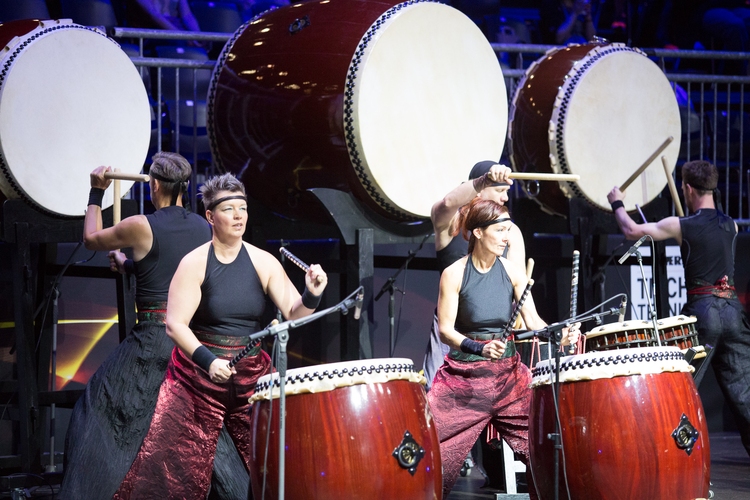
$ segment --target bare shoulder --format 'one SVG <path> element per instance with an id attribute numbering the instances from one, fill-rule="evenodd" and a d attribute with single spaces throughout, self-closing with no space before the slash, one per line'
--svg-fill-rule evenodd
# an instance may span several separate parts
<path id="1" fill-rule="evenodd" d="M 510 278 L 512 283 L 515 285 L 521 280 L 524 284 L 527 280 L 525 270 L 516 263 L 508 259 L 503 257 L 499 257 L 500 262 L 501 262 Z"/>
<path id="2" fill-rule="evenodd" d="M 446 285 L 450 286 L 455 285 L 460 285 L 467 263 L 469 256 L 464 256 L 452 264 L 444 270 L 441 276 L 441 286 Z"/>

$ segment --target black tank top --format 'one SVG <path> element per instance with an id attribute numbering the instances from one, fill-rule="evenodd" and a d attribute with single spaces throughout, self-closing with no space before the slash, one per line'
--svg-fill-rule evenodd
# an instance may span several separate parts
<path id="1" fill-rule="evenodd" d="M 146 216 L 151 228 L 153 236 L 152 247 L 144 258 L 134 264 L 134 268 L 136 280 L 136 302 L 140 304 L 155 302 L 167 301 L 170 282 L 182 258 L 188 253 L 211 239 L 211 229 L 207 222 L 196 214 L 188 212 L 182 207 L 170 206 L 161 209 L 152 214 Z"/>
<path id="2" fill-rule="evenodd" d="M 716 209 L 701 209 L 693 215 L 679 219 L 682 235 L 682 244 L 680 248 L 688 289 L 693 288 L 700 282 L 714 284 L 724 276 L 728 276 L 730 283 L 733 283 L 735 250 L 737 233 L 732 219 Z"/>
<path id="3" fill-rule="evenodd" d="M 206 273 L 201 289 L 202 295 L 200 303 L 191 322 L 191 329 L 200 331 L 229 336 L 246 336 L 259 330 L 259 322 L 265 307 L 265 294 L 253 263 L 246 249 L 242 248 L 233 262 L 226 264 L 219 262 L 215 255 L 212 243 L 208 251 Z"/>
<path id="4" fill-rule="evenodd" d="M 458 309 L 455 324 L 455 329 L 464 335 L 475 334 L 493 334 L 500 333 L 508 322 L 512 311 L 513 287 L 509 277 L 502 263 L 498 258 L 490 270 L 483 274 L 478 271 L 473 264 L 471 256 L 469 256 L 464 272 L 459 298 Z"/>

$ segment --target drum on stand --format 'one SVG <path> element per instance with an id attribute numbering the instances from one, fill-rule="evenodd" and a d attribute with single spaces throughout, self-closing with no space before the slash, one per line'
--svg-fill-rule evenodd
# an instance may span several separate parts
<path id="1" fill-rule="evenodd" d="M 300 3 L 267 12 L 240 28 L 226 45 L 217 63 L 208 94 L 208 132 L 215 161 L 219 169 L 240 176 L 251 196 L 275 212 L 289 218 L 308 219 L 321 212 L 320 203 L 305 190 L 313 188 L 331 188 L 349 192 L 371 210 L 396 222 L 428 218 L 432 204 L 465 179 L 471 166 L 482 159 L 500 160 L 507 130 L 507 99 L 504 80 L 495 52 L 475 23 L 456 9 L 440 3 L 418 0 L 405 2 L 332 0 Z"/>
<path id="2" fill-rule="evenodd" d="M 0 60 L 0 189 L 8 199 L 22 199 L 41 212 L 57 218 L 79 217 L 84 215 L 90 187 L 89 174 L 96 166 L 107 165 L 126 173 L 140 173 L 146 157 L 150 138 L 150 111 L 147 94 L 136 68 L 116 43 L 98 30 L 65 21 L 24 20 L 0 24 L 0 45 L 4 47 Z M 113 202 L 111 190 L 106 190 L 102 208 L 110 207 Z M 122 181 L 123 192 L 128 190 L 133 181 Z"/>
<path id="3" fill-rule="evenodd" d="M 563 449 L 559 459 L 559 498 L 583 498 L 589 499 L 678 498 L 707 498 L 710 478 L 710 450 L 707 424 L 701 401 L 682 352 L 676 347 L 624 349 L 615 352 L 594 352 L 561 358 L 558 406 Z M 531 468 L 540 499 L 554 499 L 554 445 L 547 435 L 555 432 L 555 407 L 553 389 L 555 360 L 540 362 L 533 371 L 533 392 L 529 424 L 529 437 Z"/>
<path id="4" fill-rule="evenodd" d="M 633 320 L 624 322 L 612 323 L 597 327 L 586 333 L 586 346 L 588 351 L 602 351 L 627 348 L 648 347 L 653 347 L 658 345 L 654 335 L 653 323 L 649 320 Z M 674 346 L 684 350 L 699 345 L 698 336 L 695 324 L 697 319 L 693 316 L 688 317 L 680 315 L 657 320 L 660 341 L 663 346 Z"/>
<path id="5" fill-rule="evenodd" d="M 581 175 L 578 182 L 543 183 L 535 199 L 547 213 L 567 216 L 569 198 L 578 197 L 603 210 L 611 211 L 606 195 L 614 186 L 623 184 L 659 147 L 670 136 L 675 138 L 662 153 L 673 171 L 679 153 L 681 130 L 679 108 L 672 87 L 661 69 L 640 50 L 616 43 L 607 45 L 585 44 L 552 49 L 531 65 L 517 87 L 512 99 L 508 132 L 511 163 L 515 171 L 574 174 Z M 628 188 L 624 204 L 628 211 L 634 210 L 636 204 L 643 206 L 660 194 L 668 182 L 662 164 L 658 158 Z"/>
<path id="6" fill-rule="evenodd" d="M 422 385 L 424 379 L 415 369 L 411 359 L 385 358 L 327 364 L 288 370 L 285 388 L 286 400 L 286 418 L 285 497 L 294 499 L 405 498 L 441 499 L 442 495 L 442 470 L 437 433 Z M 251 437 L 252 441 L 251 480 L 254 498 L 261 499 L 265 479 L 265 499 L 278 499 L 278 454 L 279 376 L 275 374 L 261 377 L 251 401 Z"/>

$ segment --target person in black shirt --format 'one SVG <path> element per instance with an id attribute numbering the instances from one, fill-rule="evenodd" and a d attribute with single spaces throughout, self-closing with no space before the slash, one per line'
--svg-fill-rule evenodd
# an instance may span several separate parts
<path id="1" fill-rule="evenodd" d="M 743 445 L 750 456 L 750 323 L 737 296 L 734 285 L 734 269 L 736 240 L 738 229 L 735 222 L 716 208 L 713 196 L 718 182 L 717 168 L 709 162 L 698 160 L 685 163 L 682 168 L 682 190 L 689 212 L 686 217 L 668 217 L 653 223 L 636 224 L 623 207 L 624 194 L 616 187 L 607 195 L 618 224 L 627 239 L 634 240 L 647 235 L 658 241 L 672 238 L 679 244 L 684 268 L 688 299 L 681 314 L 696 316 L 699 342 L 713 348 L 712 366 L 719 385 L 737 422 Z"/>

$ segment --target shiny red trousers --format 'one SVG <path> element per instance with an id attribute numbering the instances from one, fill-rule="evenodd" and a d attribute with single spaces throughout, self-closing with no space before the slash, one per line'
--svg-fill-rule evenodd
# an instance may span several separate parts
<path id="1" fill-rule="evenodd" d="M 490 421 L 499 434 L 527 466 L 527 478 L 532 499 L 537 498 L 530 473 L 529 460 L 528 427 L 531 396 L 531 373 L 517 355 L 496 361 L 464 362 L 446 358 L 436 375 L 431 389 L 428 393 L 428 400 L 439 436 L 441 459 L 443 467 L 443 497 L 447 498 L 458 478 L 463 463 L 484 428 Z"/>
<path id="2" fill-rule="evenodd" d="M 119 499 L 193 499 L 206 498 L 210 484 L 214 457 L 220 430 L 225 425 L 247 468 L 251 451 L 249 408 L 248 398 L 253 394 L 258 378 L 270 372 L 271 360 L 263 350 L 256 356 L 243 358 L 235 367 L 237 371 L 225 384 L 211 383 L 207 373 L 192 362 L 180 349 L 175 347 L 160 390 L 154 415 L 147 435 L 134 462 L 114 498 Z"/>

